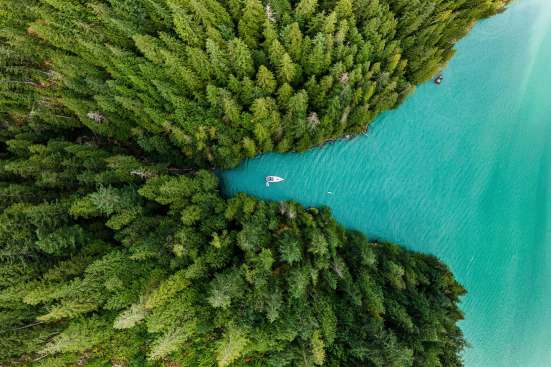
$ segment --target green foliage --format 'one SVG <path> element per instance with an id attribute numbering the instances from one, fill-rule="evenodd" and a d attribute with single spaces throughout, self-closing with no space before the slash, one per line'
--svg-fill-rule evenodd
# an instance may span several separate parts
<path id="1" fill-rule="evenodd" d="M 25 341 L 15 349 L 2 349 L 1 361 L 22 361 L 27 365 L 72 365 L 77 359 L 91 365 L 146 363 L 154 365 L 169 360 L 184 366 L 211 365 L 226 366 L 253 363 L 260 365 L 355 365 L 366 363 L 376 366 L 401 365 L 424 366 L 428 360 L 448 366 L 459 365 L 463 339 L 456 323 L 462 316 L 456 305 L 463 290 L 438 260 L 388 245 L 370 244 L 360 234 L 348 232 L 335 223 L 327 209 L 304 209 L 293 203 L 267 203 L 242 195 L 226 200 L 219 196 L 217 178 L 206 170 L 190 175 L 173 175 L 161 165 L 122 155 L 122 147 L 98 147 L 58 141 L 45 146 L 34 143 L 34 149 L 13 151 L 2 162 L 11 176 L 3 184 L 24 185 L 44 173 L 39 170 L 14 169 L 35 161 L 66 181 L 51 180 L 45 187 L 51 199 L 12 203 L 0 215 L 0 244 L 2 267 L 0 298 L 7 344 Z M 95 165 L 63 164 L 76 154 L 83 163 L 88 156 L 95 157 Z M 138 168 L 150 173 L 145 176 L 128 173 Z M 24 271 L 13 267 L 14 261 L 24 264 Z M 129 211 L 137 214 L 114 220 Z M 19 272 L 18 279 L 9 278 Z"/>
<path id="2" fill-rule="evenodd" d="M 4 20 L 8 30 L 0 35 L 27 61 L 16 61 L 12 47 L 3 52 L 3 73 L 8 77 L 3 84 L 3 102 L 13 116 L 31 105 L 33 114 L 48 114 L 49 123 L 61 126 L 84 125 L 97 134 L 117 139 L 138 141 L 145 148 L 144 136 L 163 136 L 165 147 L 171 145 L 182 152 L 187 161 L 196 165 L 236 166 L 243 158 L 267 151 L 303 150 L 342 135 L 361 133 L 378 113 L 398 105 L 411 91 L 413 86 L 428 79 L 444 66 L 453 54 L 453 46 L 479 18 L 503 9 L 504 0 L 452 1 L 448 0 L 322 1 L 257 0 L 161 1 L 96 1 L 86 6 L 79 3 L 39 0 L 19 2 L 9 0 L 3 12 L 11 15 Z M 57 89 L 56 98 L 39 99 L 37 88 Z"/>

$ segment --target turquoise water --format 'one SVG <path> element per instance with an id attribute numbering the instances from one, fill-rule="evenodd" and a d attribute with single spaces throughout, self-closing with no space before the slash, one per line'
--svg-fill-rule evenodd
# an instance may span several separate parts
<path id="1" fill-rule="evenodd" d="M 479 24 L 458 46 L 458 53 L 445 72 L 445 81 L 439 88 L 430 82 L 424 85 L 398 109 L 382 115 L 371 127 L 367 135 L 330 145 L 301 154 L 270 154 L 248 161 L 237 169 L 223 174 L 226 192 L 230 194 L 242 191 L 273 200 L 294 199 L 307 206 L 329 205 L 339 221 L 348 227 L 360 230 L 371 237 L 401 243 L 414 249 L 435 254 L 446 262 L 470 292 L 462 304 L 467 318 L 461 325 L 472 347 L 465 353 L 466 367 L 551 367 L 551 32 L 551 0 L 520 0 L 505 13 Z M 288 181 L 265 188 L 262 178 L 270 174 L 284 176 Z"/>

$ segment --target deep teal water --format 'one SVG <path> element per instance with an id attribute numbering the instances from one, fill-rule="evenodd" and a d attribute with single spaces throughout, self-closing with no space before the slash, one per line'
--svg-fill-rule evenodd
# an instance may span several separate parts
<path id="1" fill-rule="evenodd" d="M 268 154 L 244 163 L 241 167 L 223 174 L 225 189 L 229 195 L 242 191 L 273 200 L 294 199 L 307 206 L 329 205 L 339 221 L 348 227 L 360 230 L 371 237 L 400 243 L 414 249 L 435 254 L 447 263 L 470 292 L 461 306 L 467 315 L 462 327 L 472 347 L 465 353 L 466 367 L 551 367 L 551 4 L 551 0 L 520 0 L 505 13 L 480 23 L 458 46 L 458 52 L 445 72 L 445 82 L 438 88 L 430 82 L 422 86 L 398 109 L 384 114 L 373 123 L 367 135 L 300 154 Z M 287 182 L 266 188 L 262 179 L 269 174 L 284 176 Z"/>

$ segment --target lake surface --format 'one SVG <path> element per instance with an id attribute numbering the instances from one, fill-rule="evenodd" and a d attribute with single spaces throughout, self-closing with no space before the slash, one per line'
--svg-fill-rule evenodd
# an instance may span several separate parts
<path id="1" fill-rule="evenodd" d="M 225 189 L 229 195 L 242 191 L 273 200 L 293 199 L 307 206 L 329 206 L 342 224 L 361 231 L 371 237 L 403 244 L 413 249 L 434 254 L 446 262 L 469 291 L 462 306 L 467 316 L 462 327 L 472 347 L 465 352 L 466 367 L 551 367 L 551 0 L 520 0 L 505 13 L 480 23 L 458 46 L 458 52 L 445 72 L 445 81 L 439 88 L 431 82 L 421 86 L 399 109 L 385 113 L 372 124 L 367 135 L 330 145 L 301 154 L 269 154 L 246 162 L 235 170 L 223 173 Z M 286 177 L 287 182 L 266 188 L 263 179 L 267 174 Z"/>

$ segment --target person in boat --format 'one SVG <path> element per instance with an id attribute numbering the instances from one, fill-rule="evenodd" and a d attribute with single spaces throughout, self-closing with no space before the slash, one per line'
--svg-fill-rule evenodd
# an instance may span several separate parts
<path id="1" fill-rule="evenodd" d="M 436 84 L 440 85 L 444 79 L 443 75 L 439 74 L 441 75 L 438 75 L 434 81 Z"/>
<path id="2" fill-rule="evenodd" d="M 285 179 L 281 177 L 275 176 L 266 176 L 265 179 L 266 185 L 267 187 L 271 184 L 269 183 L 279 183 L 285 181 Z"/>

